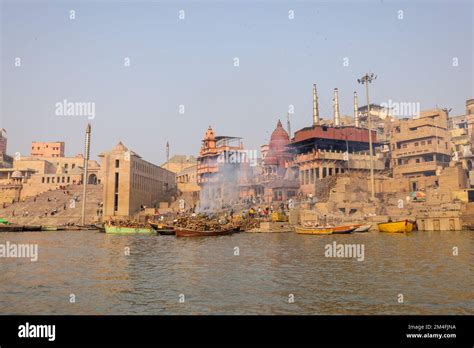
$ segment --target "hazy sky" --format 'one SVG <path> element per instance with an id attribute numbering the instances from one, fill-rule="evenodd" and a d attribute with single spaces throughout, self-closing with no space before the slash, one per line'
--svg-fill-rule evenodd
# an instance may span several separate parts
<path id="1" fill-rule="evenodd" d="M 267 141 L 279 118 L 284 124 L 289 104 L 295 105 L 295 114 L 291 116 L 293 131 L 311 124 L 312 83 L 318 84 L 320 108 L 323 118 L 332 117 L 332 88 L 339 87 L 341 114 L 352 114 L 352 92 L 358 90 L 360 106 L 365 103 L 364 88 L 355 81 L 366 72 L 375 72 L 379 77 L 371 86 L 371 102 L 420 102 L 423 109 L 439 106 L 453 108 L 452 115 L 463 114 L 466 99 L 474 97 L 473 80 L 473 1 L 294 1 L 290 2 L 246 1 L 140 1 L 2 1 L 1 50 L 1 108 L 0 127 L 6 128 L 9 136 L 8 152 L 28 155 L 31 141 L 65 141 L 67 156 L 83 151 L 84 128 L 88 121 L 86 116 L 57 116 L 55 104 L 62 101 L 95 103 L 95 117 L 92 122 L 92 158 L 102 151 L 110 149 L 120 140 L 147 160 L 159 164 L 165 160 L 165 143 L 169 140 L 172 154 L 196 155 L 207 126 L 211 124 L 218 135 L 243 136 L 245 148 L 255 149 Z M 179 10 L 184 10 L 185 20 L 179 20 Z M 124 67 L 125 57 L 130 57 L 130 67 Z M 15 67 L 16 58 L 21 58 L 21 67 Z M 234 67 L 234 57 L 239 59 L 240 67 Z M 70 20 L 70 9 L 75 11 L 75 19 Z M 289 10 L 294 10 L 294 19 L 289 19 Z M 179 105 L 184 105 L 184 114 L 179 113 Z M 455 58 L 459 66 L 452 66 Z"/>

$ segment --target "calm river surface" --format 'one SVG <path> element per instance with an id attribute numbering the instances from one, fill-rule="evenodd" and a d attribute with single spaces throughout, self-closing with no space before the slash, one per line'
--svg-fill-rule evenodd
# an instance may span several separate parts
<path id="1" fill-rule="evenodd" d="M 90 231 L 65 232 L 0 233 L 0 244 L 13 243 L 38 243 L 38 262 L 32 262 L 28 259 L 0 258 L 0 314 L 474 314 L 472 265 L 474 259 L 473 232 L 415 232 L 410 235 L 373 232 L 349 235 L 307 236 L 290 233 L 261 234 L 243 233 L 230 236 L 178 239 L 173 236 L 131 236 L 111 235 Z M 358 243 L 364 245 L 365 261 L 325 257 L 325 244 L 340 243 Z M 453 256 L 453 247 L 459 247 L 459 256 Z M 397 303 L 399 294 L 403 294 L 404 303 Z M 74 294 L 76 302 L 70 304 L 70 294 Z M 294 303 L 289 303 L 289 295 L 294 294 Z M 235 247 L 239 248 L 240 255 L 234 256 Z M 180 294 L 184 295 L 184 303 L 179 302 Z M 125 255 L 126 248 L 130 248 L 130 256 Z"/>

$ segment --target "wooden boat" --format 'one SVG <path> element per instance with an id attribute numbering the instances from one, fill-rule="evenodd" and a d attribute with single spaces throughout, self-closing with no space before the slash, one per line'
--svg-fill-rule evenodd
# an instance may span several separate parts
<path id="1" fill-rule="evenodd" d="M 354 232 L 360 233 L 364 232 L 368 232 L 369 230 L 372 226 L 373 225 L 363 225 L 359 227 L 354 230 Z"/>
<path id="2" fill-rule="evenodd" d="M 356 228 L 357 227 L 350 226 L 342 227 L 342 226 L 333 229 L 333 234 L 348 234 L 353 233 Z"/>
<path id="3" fill-rule="evenodd" d="M 107 234 L 154 234 L 156 233 L 154 229 L 150 227 L 129 227 L 115 226 L 106 224 L 104 227 Z"/>
<path id="4" fill-rule="evenodd" d="M 235 233 L 234 229 L 229 229 L 218 231 L 198 231 L 189 229 L 181 228 L 175 228 L 176 237 L 195 237 L 210 236 L 214 236 L 229 235 Z"/>
<path id="5" fill-rule="evenodd" d="M 322 235 L 329 235 L 333 233 L 333 229 L 331 228 L 317 227 L 311 227 L 295 226 L 295 231 L 299 234 L 303 234 Z"/>
<path id="6" fill-rule="evenodd" d="M 23 227 L 23 231 L 40 231 L 42 230 L 42 226 L 40 225 L 24 225 Z"/>
<path id="7" fill-rule="evenodd" d="M 57 231 L 58 229 L 58 227 L 56 226 L 41 226 L 41 231 Z"/>
<path id="8" fill-rule="evenodd" d="M 416 223 L 415 221 L 409 220 L 402 220 L 402 221 L 379 223 L 378 226 L 379 232 L 398 233 L 407 233 L 411 232 L 415 229 Z"/>
<path id="9" fill-rule="evenodd" d="M 173 226 L 171 226 L 160 223 L 149 221 L 150 226 L 155 230 L 161 235 L 175 235 L 175 230 Z"/>
<path id="10" fill-rule="evenodd" d="M 0 225 L 0 232 L 22 232 L 24 226 L 22 225 L 15 225 L 9 224 L 7 225 Z"/>

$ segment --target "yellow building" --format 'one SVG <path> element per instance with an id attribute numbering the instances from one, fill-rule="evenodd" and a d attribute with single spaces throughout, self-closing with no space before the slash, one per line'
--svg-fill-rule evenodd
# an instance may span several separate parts
<path id="1" fill-rule="evenodd" d="M 158 207 L 159 202 L 169 201 L 176 192 L 176 181 L 174 173 L 144 160 L 139 155 L 129 149 L 120 142 L 110 151 L 100 154 L 101 160 L 101 173 L 103 188 L 103 192 L 104 216 L 129 216 L 136 213 L 145 207 Z"/>

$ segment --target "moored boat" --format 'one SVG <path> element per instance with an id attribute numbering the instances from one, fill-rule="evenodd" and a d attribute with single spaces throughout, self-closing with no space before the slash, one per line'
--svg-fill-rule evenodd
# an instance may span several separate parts
<path id="1" fill-rule="evenodd" d="M 126 227 L 110 225 L 106 224 L 104 227 L 107 234 L 152 234 L 156 233 L 154 229 L 150 227 Z"/>
<path id="2" fill-rule="evenodd" d="M 333 234 L 347 234 L 352 233 L 355 229 L 360 227 L 362 225 L 355 224 L 357 225 L 350 225 L 338 226 L 332 227 L 333 231 Z"/>
<path id="3" fill-rule="evenodd" d="M 175 230 L 173 226 L 166 225 L 161 223 L 157 223 L 155 222 L 149 221 L 150 226 L 155 230 L 161 235 L 175 235 Z"/>
<path id="4" fill-rule="evenodd" d="M 22 232 L 24 226 L 22 225 L 15 225 L 11 224 L 5 225 L 1 224 L 3 225 L 0 225 L 0 232 Z"/>
<path id="5" fill-rule="evenodd" d="M 415 228 L 416 224 L 415 221 L 410 220 L 405 220 L 393 222 L 379 223 L 378 226 L 379 232 L 396 233 L 407 233 L 412 232 Z"/>
<path id="6" fill-rule="evenodd" d="M 340 226 L 342 227 L 338 227 L 334 229 L 333 230 L 333 234 L 348 234 L 353 233 L 356 228 L 357 227 L 349 226 L 344 226 L 346 227 Z"/>
<path id="7" fill-rule="evenodd" d="M 235 232 L 233 228 L 232 229 L 228 229 L 217 231 L 199 231 L 176 227 L 178 228 L 175 228 L 176 237 L 195 237 L 208 236 L 212 236 L 229 235 L 234 233 Z"/>
<path id="8" fill-rule="evenodd" d="M 332 228 L 318 227 L 311 227 L 295 226 L 295 230 L 298 234 L 302 234 L 321 235 L 329 235 L 333 233 L 333 229 Z"/>
<path id="9" fill-rule="evenodd" d="M 41 231 L 57 231 L 58 229 L 58 227 L 56 226 L 41 226 Z"/>
<path id="10" fill-rule="evenodd" d="M 40 231 L 42 230 L 42 226 L 40 225 L 24 225 L 23 227 L 23 231 Z"/>
<path id="11" fill-rule="evenodd" d="M 354 230 L 354 232 L 359 233 L 366 232 L 370 231 L 368 230 L 373 226 L 371 225 L 363 225 L 359 227 Z"/>

